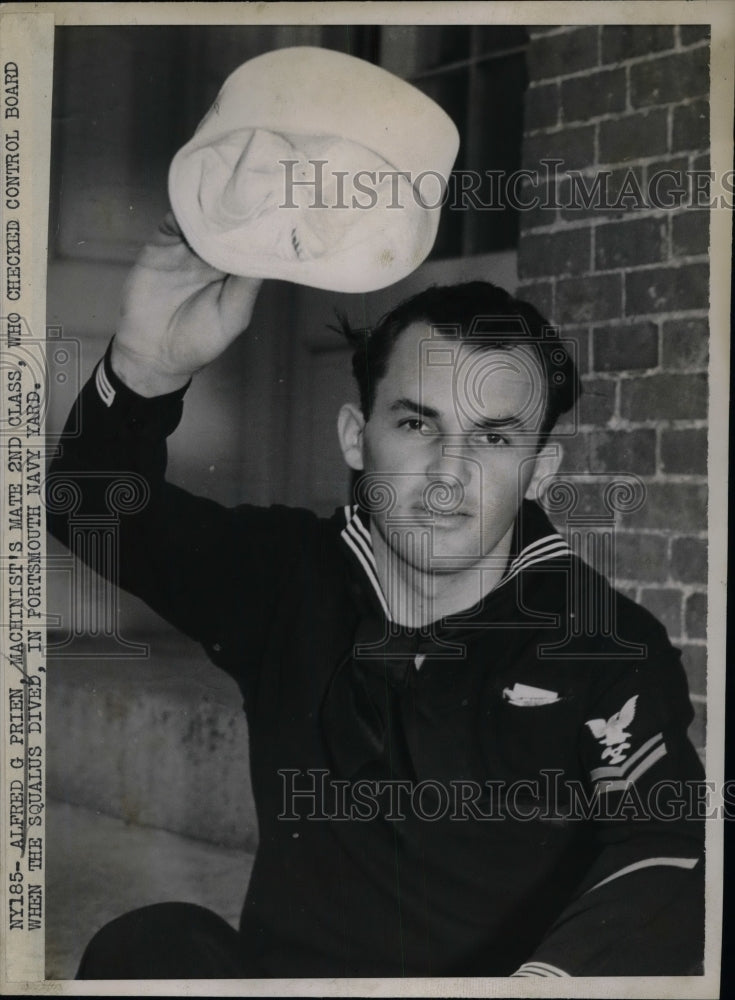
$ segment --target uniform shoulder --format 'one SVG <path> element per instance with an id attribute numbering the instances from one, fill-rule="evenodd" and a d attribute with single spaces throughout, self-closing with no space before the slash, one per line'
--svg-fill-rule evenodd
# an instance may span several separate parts
<path id="1" fill-rule="evenodd" d="M 241 504 L 230 509 L 236 537 L 249 546 L 263 547 L 270 546 L 273 554 L 286 552 L 294 556 L 306 556 L 316 550 L 337 549 L 341 531 L 345 525 L 344 509 L 338 509 L 331 518 L 322 516 L 312 510 L 303 507 L 275 504 L 268 506 L 258 506 L 247 504 Z"/>
<path id="2" fill-rule="evenodd" d="M 570 573 L 577 578 L 577 583 L 568 589 L 568 610 L 578 621 L 577 630 L 596 637 L 601 647 L 605 648 L 623 644 L 644 645 L 650 653 L 663 652 L 673 649 L 666 629 L 657 617 L 636 600 L 617 589 L 607 577 L 579 558 L 575 556 L 571 562 Z"/>

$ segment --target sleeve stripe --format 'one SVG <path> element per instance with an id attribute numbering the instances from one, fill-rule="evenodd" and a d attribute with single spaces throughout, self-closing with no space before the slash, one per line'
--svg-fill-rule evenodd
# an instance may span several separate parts
<path id="1" fill-rule="evenodd" d="M 516 972 L 512 974 L 515 977 L 542 977 L 546 978 L 559 977 L 569 978 L 569 974 L 559 968 L 544 962 L 526 962 Z"/>
<path id="2" fill-rule="evenodd" d="M 621 765 L 617 766 L 606 766 L 594 769 L 590 771 L 590 777 L 593 781 L 603 777 L 611 777 L 618 778 L 623 777 L 632 764 L 663 739 L 662 733 L 659 732 L 647 741 Z"/>
<path id="3" fill-rule="evenodd" d="M 95 384 L 99 395 L 105 405 L 109 408 L 112 404 L 116 395 L 115 391 L 110 383 L 104 368 L 104 359 L 98 365 L 95 377 Z"/>
<path id="4" fill-rule="evenodd" d="M 657 761 L 667 754 L 666 746 L 662 743 L 655 749 L 625 778 L 617 780 L 600 780 L 595 787 L 597 795 L 615 791 L 624 790 L 632 785 L 637 779 L 641 775 L 651 768 Z"/>
<path id="5" fill-rule="evenodd" d="M 604 879 L 589 889 L 585 894 L 591 892 L 620 877 L 638 870 L 656 866 L 664 866 L 675 867 L 690 870 L 694 868 L 698 863 L 698 858 L 655 857 L 640 861 L 627 866 Z"/>

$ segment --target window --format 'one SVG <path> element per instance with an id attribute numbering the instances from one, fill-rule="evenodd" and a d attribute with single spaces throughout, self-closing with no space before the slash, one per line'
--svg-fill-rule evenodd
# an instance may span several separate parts
<path id="1" fill-rule="evenodd" d="M 520 169 L 524 97 L 527 84 L 525 50 L 529 39 L 524 26 L 385 26 L 381 29 L 380 64 L 411 82 L 438 103 L 450 115 L 460 131 L 461 145 L 432 257 L 441 258 L 481 254 L 516 247 L 518 236 L 518 210 L 507 207 L 491 211 L 472 206 L 473 196 L 481 205 L 502 204 L 502 185 L 498 179 Z M 471 194 L 468 186 L 477 184 Z M 467 186 L 462 197 L 462 184 Z"/>

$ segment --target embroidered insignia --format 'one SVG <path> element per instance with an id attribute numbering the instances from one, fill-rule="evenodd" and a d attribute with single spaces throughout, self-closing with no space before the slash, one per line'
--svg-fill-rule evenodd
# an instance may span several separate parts
<path id="1" fill-rule="evenodd" d="M 555 703 L 561 700 L 557 692 L 519 683 L 515 683 L 513 688 L 503 688 L 503 698 L 514 705 L 524 707 L 551 704 Z"/>
<path id="2" fill-rule="evenodd" d="M 595 784 L 595 793 L 599 795 L 625 790 L 635 783 L 637 779 L 650 770 L 659 760 L 667 755 L 667 749 L 663 739 L 663 734 L 659 732 L 645 742 L 621 764 L 617 766 L 608 765 L 592 769 L 590 773 L 590 778 Z"/>
<path id="3" fill-rule="evenodd" d="M 623 705 L 620 711 L 612 715 L 608 720 L 600 719 L 589 720 L 585 723 L 590 729 L 595 738 L 599 741 L 604 748 L 601 755 L 603 760 L 609 760 L 610 765 L 617 765 L 626 759 L 627 753 L 631 745 L 628 741 L 630 733 L 625 731 L 634 718 L 636 704 L 638 696 L 636 694 Z"/>

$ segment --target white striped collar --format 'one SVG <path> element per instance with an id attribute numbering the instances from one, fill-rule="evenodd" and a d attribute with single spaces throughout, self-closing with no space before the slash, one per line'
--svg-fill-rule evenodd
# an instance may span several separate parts
<path id="1" fill-rule="evenodd" d="M 368 578 L 388 620 L 392 621 L 391 613 L 377 575 L 377 568 L 370 533 L 361 520 L 357 506 L 345 505 L 344 510 L 346 524 L 341 533 L 341 537 L 353 552 L 366 574 Z"/>
<path id="2" fill-rule="evenodd" d="M 361 513 L 357 506 L 346 505 L 343 509 L 346 523 L 341 533 L 341 537 L 351 550 L 362 567 L 388 620 L 392 620 L 389 607 L 378 577 L 377 569 L 370 532 L 361 519 Z M 531 566 L 553 559 L 571 556 L 572 552 L 565 540 L 556 532 L 551 532 L 525 546 L 511 562 L 505 574 L 495 589 L 503 585 Z"/>
<path id="3" fill-rule="evenodd" d="M 105 369 L 104 357 L 98 364 L 95 375 L 95 384 L 99 395 L 104 404 L 109 408 L 112 404 L 115 398 L 116 393 L 110 382 Z"/>

